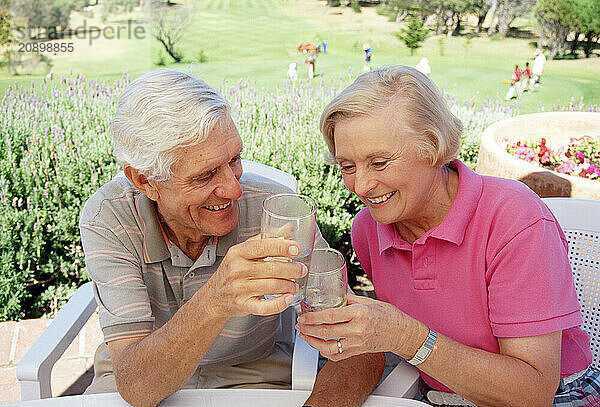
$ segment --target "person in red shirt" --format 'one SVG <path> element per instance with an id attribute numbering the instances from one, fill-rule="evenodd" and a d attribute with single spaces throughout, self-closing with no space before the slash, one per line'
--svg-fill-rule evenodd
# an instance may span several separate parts
<path id="1" fill-rule="evenodd" d="M 525 70 L 523 72 L 527 80 L 531 77 L 531 70 L 529 64 L 529 62 L 526 62 Z"/>
<path id="2" fill-rule="evenodd" d="M 515 65 L 515 70 L 511 81 L 511 85 L 513 85 L 518 82 L 520 81 L 522 73 L 518 65 Z"/>

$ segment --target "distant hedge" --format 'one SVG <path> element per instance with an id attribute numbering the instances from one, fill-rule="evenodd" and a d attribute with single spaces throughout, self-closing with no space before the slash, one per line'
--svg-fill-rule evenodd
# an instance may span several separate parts
<path id="1" fill-rule="evenodd" d="M 77 224 L 80 210 L 87 198 L 100 186 L 112 178 L 119 168 L 111 153 L 111 141 L 107 130 L 118 96 L 130 79 L 125 75 L 113 83 L 88 80 L 80 75 L 50 78 L 37 86 L 8 88 L 0 103 L 0 282 L 0 321 L 28 318 L 56 312 L 79 285 L 87 279 Z M 256 89 L 244 80 L 233 86 L 223 85 L 220 91 L 232 103 L 235 119 L 245 144 L 244 157 L 280 168 L 294 175 L 299 181 L 300 191 L 313 197 L 319 205 L 319 225 L 331 245 L 344 252 L 350 261 L 352 254 L 349 234 L 352 217 L 361 207 L 360 202 L 346 190 L 337 169 L 324 162 L 325 145 L 318 130 L 318 119 L 322 109 L 351 79 L 343 77 L 337 81 L 314 83 L 307 82 L 285 83 L 275 91 Z M 479 135 L 491 122 L 515 113 L 514 109 L 502 107 L 498 101 L 489 101 L 479 106 L 459 103 L 449 97 L 450 108 L 465 122 L 463 159 L 473 165 L 477 155 Z M 361 273 L 354 261 L 350 268 L 351 277 Z"/>

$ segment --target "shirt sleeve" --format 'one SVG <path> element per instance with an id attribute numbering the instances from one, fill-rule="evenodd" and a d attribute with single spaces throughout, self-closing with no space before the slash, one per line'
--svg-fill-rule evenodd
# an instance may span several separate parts
<path id="1" fill-rule="evenodd" d="M 143 280 L 141 262 L 131 249 L 133 245 L 124 229 L 119 233 L 106 225 L 101 223 L 82 221 L 80 225 L 80 231 L 85 257 L 87 271 L 94 284 L 94 292 L 98 306 L 99 320 L 106 343 L 114 340 L 148 335 L 152 332 L 154 321 L 152 314 L 148 292 Z"/>
<path id="2" fill-rule="evenodd" d="M 501 247 L 493 248 L 486 274 L 488 285 L 488 302 L 491 327 L 495 337 L 518 337 L 539 335 L 569 328 L 580 325 L 582 320 L 567 253 L 568 247 L 560 228 L 554 220 L 542 218 L 524 228 Z"/>

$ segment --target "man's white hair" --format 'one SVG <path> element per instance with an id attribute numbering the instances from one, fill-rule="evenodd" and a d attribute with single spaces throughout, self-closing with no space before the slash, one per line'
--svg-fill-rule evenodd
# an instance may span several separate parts
<path id="1" fill-rule="evenodd" d="M 178 150 L 204 141 L 217 123 L 230 116 L 230 104 L 211 87 L 203 81 L 180 71 L 161 68 L 142 75 L 128 85 L 119 98 L 115 115 L 111 123 L 111 127 L 114 143 L 114 154 L 121 164 L 127 163 L 150 179 L 160 182 L 168 181 L 172 175 L 171 167 L 177 158 Z"/>

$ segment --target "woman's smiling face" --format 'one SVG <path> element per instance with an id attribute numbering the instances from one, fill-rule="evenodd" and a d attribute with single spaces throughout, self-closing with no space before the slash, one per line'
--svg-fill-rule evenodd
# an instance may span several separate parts
<path id="1" fill-rule="evenodd" d="M 397 120 L 392 120 L 393 109 L 384 109 L 371 116 L 357 116 L 341 120 L 336 123 L 334 132 L 335 156 L 347 188 L 358 196 L 361 201 L 368 207 L 373 218 L 379 223 L 386 224 L 409 221 L 419 221 L 435 187 L 434 182 L 440 169 L 420 159 L 414 143 L 416 131 L 405 125 L 399 125 Z"/>

